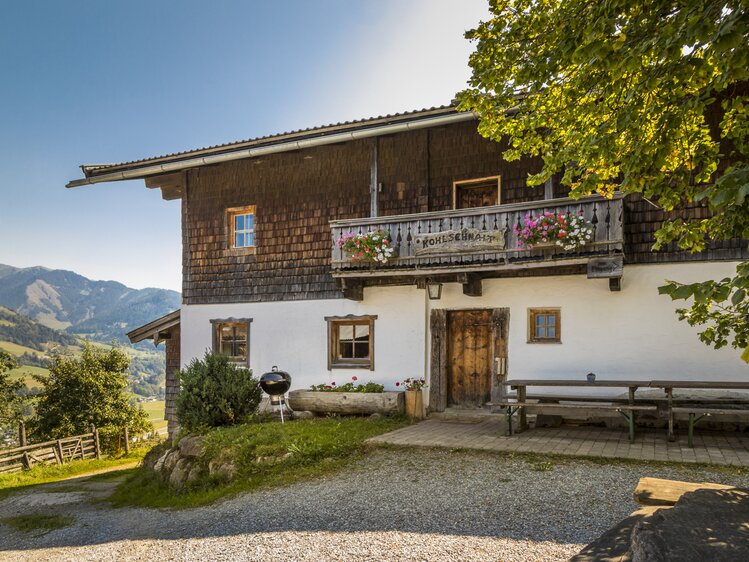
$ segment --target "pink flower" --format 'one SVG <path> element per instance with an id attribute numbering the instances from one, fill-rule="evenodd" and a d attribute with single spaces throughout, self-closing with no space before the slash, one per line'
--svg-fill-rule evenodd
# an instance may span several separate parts
<path id="1" fill-rule="evenodd" d="M 354 381 L 358 380 L 356 376 L 352 376 L 352 380 Z"/>

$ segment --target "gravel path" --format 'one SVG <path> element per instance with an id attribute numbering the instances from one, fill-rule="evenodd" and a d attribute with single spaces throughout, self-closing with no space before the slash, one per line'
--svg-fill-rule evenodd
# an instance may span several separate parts
<path id="1" fill-rule="evenodd" d="M 65 514 L 76 518 L 72 526 L 32 537 L 0 523 L 0 559 L 5 560 L 344 560 L 501 560 L 505 561 L 564 560 L 637 508 L 631 495 L 640 476 L 749 485 L 749 472 L 705 470 L 691 466 L 667 467 L 639 464 L 597 464 L 577 459 L 538 463 L 519 456 L 423 449 L 383 449 L 375 451 L 337 475 L 279 490 L 254 492 L 209 507 L 179 511 L 125 508 L 115 509 L 105 503 L 82 500 L 106 496 L 108 483 L 47 486 L 0 501 L 0 519 L 24 513 Z"/>

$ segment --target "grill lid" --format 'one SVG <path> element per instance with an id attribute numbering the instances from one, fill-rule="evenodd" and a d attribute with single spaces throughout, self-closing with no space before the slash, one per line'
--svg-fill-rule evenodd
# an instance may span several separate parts
<path id="1" fill-rule="evenodd" d="M 288 372 L 278 370 L 277 366 L 273 366 L 271 371 L 262 375 L 259 380 L 261 389 L 270 396 L 282 396 L 288 391 L 291 385 L 291 377 Z"/>

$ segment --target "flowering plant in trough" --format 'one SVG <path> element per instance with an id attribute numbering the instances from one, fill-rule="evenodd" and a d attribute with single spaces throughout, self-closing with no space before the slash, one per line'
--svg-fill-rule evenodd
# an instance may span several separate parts
<path id="1" fill-rule="evenodd" d="M 403 386 L 405 390 L 409 391 L 414 390 L 420 390 L 427 385 L 424 378 L 406 378 L 405 380 L 396 382 L 395 385 L 397 387 Z"/>
<path id="2" fill-rule="evenodd" d="M 578 215 L 567 213 L 556 213 L 546 212 L 536 217 L 526 214 L 520 227 L 516 226 L 514 231 L 518 238 L 519 245 L 529 249 L 535 246 L 551 244 L 558 246 L 565 250 L 575 250 L 589 242 L 592 236 L 593 229 L 591 224 L 584 219 L 581 210 Z"/>
<path id="3" fill-rule="evenodd" d="M 389 232 L 383 229 L 379 229 L 359 234 L 352 232 L 343 233 L 340 237 L 337 242 L 338 247 L 351 256 L 352 261 L 359 261 L 370 262 L 376 264 L 386 264 L 391 257 L 393 257 L 394 250 Z"/>
<path id="4" fill-rule="evenodd" d="M 378 384 L 370 381 L 363 384 L 354 384 L 359 379 L 355 376 L 352 376 L 352 381 L 338 386 L 334 380 L 329 384 L 325 384 L 311 385 L 310 389 L 314 391 L 331 392 L 348 392 L 371 393 L 380 393 L 384 392 L 384 385 Z"/>

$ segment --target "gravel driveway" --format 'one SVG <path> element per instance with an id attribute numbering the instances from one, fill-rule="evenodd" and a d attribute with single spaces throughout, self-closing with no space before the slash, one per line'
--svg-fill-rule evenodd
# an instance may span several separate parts
<path id="1" fill-rule="evenodd" d="M 637 508 L 631 496 L 638 479 L 643 476 L 749 485 L 749 473 L 711 471 L 692 466 L 667 467 L 641 464 L 599 464 L 572 458 L 544 464 L 519 456 L 423 449 L 377 449 L 337 475 L 276 490 L 251 493 L 209 507 L 179 511 L 125 508 L 115 509 L 104 502 L 89 501 L 106 495 L 108 483 L 94 481 L 88 485 L 64 483 L 12 496 L 0 502 L 0 518 L 26 513 L 62 514 L 74 516 L 74 525 L 34 537 L 0 524 L 0 559 L 5 560 L 384 560 L 465 561 L 480 560 L 564 560 Z"/>

